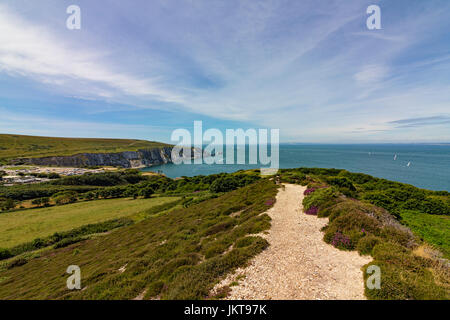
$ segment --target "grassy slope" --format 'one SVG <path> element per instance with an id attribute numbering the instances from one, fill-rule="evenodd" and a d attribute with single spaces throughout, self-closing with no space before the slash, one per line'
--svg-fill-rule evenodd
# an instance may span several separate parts
<path id="1" fill-rule="evenodd" d="M 431 215 L 419 212 L 410 211 L 400 212 L 403 223 L 411 229 L 415 233 L 425 240 L 426 242 L 435 246 L 441 250 L 445 258 L 450 259 L 450 216 Z"/>
<path id="2" fill-rule="evenodd" d="M 156 142 L 141 140 L 124 139 L 68 138 L 28 136 L 20 135 L 0 134 L 0 159 L 7 159 L 29 157 L 64 156 L 82 153 L 108 153 L 128 151 L 135 151 L 139 149 L 146 149 L 167 146 L 166 144 Z"/>
<path id="3" fill-rule="evenodd" d="M 270 207 L 277 191 L 276 185 L 267 179 L 229 193 L 218 198 L 209 200 L 185 209 L 174 210 L 170 213 L 149 218 L 133 225 L 116 230 L 105 236 L 88 240 L 68 247 L 47 252 L 23 265 L 8 269 L 0 266 L 0 299 L 71 299 L 131 299 L 146 291 L 146 298 L 158 295 L 162 298 L 177 299 L 189 299 L 205 298 L 216 281 L 239 266 L 243 266 L 249 259 L 260 252 L 267 246 L 267 242 L 259 237 L 252 237 L 243 241 L 242 237 L 260 232 L 270 227 L 269 218 L 266 214 L 259 215 Z M 79 265 L 82 273 L 82 286 L 85 290 L 76 292 L 67 290 L 66 281 L 68 276 L 65 272 L 69 265 Z M 230 218 L 230 213 L 241 211 L 240 215 Z M 119 269 L 126 265 L 126 271 L 121 273 Z M 226 251 L 232 244 L 234 249 Z"/>
<path id="4" fill-rule="evenodd" d="M 138 214 L 155 206 L 176 200 L 174 197 L 160 197 L 148 199 L 139 199 L 135 200 L 126 198 L 81 202 L 67 205 L 36 209 L 31 209 L 0 214 L 0 247 L 5 248 L 9 248 L 22 243 L 34 240 L 36 238 L 45 237 L 57 232 L 67 231 L 87 224 L 91 224 L 122 217 L 127 217 Z"/>

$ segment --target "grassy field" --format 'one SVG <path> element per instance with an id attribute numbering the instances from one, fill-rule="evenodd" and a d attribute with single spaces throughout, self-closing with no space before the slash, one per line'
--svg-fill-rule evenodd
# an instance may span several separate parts
<path id="1" fill-rule="evenodd" d="M 82 202 L 61 206 L 57 206 L 45 208 L 24 210 L 8 213 L 0 214 L 0 248 L 8 248 L 42 237 L 48 236 L 56 232 L 60 232 L 65 231 L 85 225 L 122 217 L 139 216 L 139 214 L 155 206 L 167 203 L 178 199 L 173 197 L 158 197 L 149 199 L 137 199 L 125 198 Z"/>
<path id="2" fill-rule="evenodd" d="M 126 139 L 76 138 L 68 138 L 46 137 L 0 134 L 0 160 L 29 157 L 64 156 L 82 153 L 110 153 L 128 151 L 135 151 L 139 149 L 145 149 L 161 147 L 167 145 L 162 143 L 150 141 Z"/>
<path id="3" fill-rule="evenodd" d="M 415 233 L 425 240 L 428 243 L 439 249 L 443 253 L 445 258 L 450 259 L 450 216 L 431 215 L 419 212 L 411 211 L 405 211 L 400 214 L 402 218 L 402 222 L 407 226 Z"/>
<path id="4" fill-rule="evenodd" d="M 143 293 L 147 299 L 158 296 L 162 299 L 194 299 L 207 298 L 210 290 L 218 280 L 239 267 L 243 266 L 254 256 L 261 252 L 269 244 L 263 238 L 249 235 L 258 233 L 270 227 L 270 217 L 266 214 L 260 214 L 272 206 L 277 190 L 275 183 L 266 179 L 261 181 L 187 208 L 175 210 L 168 214 L 154 216 L 132 225 L 118 229 L 104 236 L 87 240 L 61 249 L 49 250 L 23 264 L 23 262 L 0 266 L 0 299 L 132 299 Z M 66 286 L 67 277 L 66 270 L 69 265 L 81 266 L 83 291 L 69 291 Z M 231 216 L 235 211 L 241 214 Z"/>

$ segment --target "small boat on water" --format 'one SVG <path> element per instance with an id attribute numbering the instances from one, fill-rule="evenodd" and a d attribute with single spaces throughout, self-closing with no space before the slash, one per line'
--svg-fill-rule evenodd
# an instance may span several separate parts
<path id="1" fill-rule="evenodd" d="M 411 163 L 412 162 L 408 162 L 407 167 L 410 167 Z"/>

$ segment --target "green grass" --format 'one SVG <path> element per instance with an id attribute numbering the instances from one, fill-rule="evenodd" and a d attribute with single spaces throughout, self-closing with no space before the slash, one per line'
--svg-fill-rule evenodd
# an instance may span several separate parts
<path id="1" fill-rule="evenodd" d="M 8 213 L 0 214 L 0 248 L 9 248 L 19 244 L 31 241 L 37 238 L 49 236 L 56 232 L 67 231 L 85 225 L 123 217 L 129 217 L 134 215 L 138 215 L 156 206 L 171 202 L 177 199 L 173 197 L 159 197 L 148 199 L 135 199 L 125 198 L 82 202 L 61 206 L 57 206 L 45 208 L 23 210 Z"/>
<path id="2" fill-rule="evenodd" d="M 448 216 L 431 215 L 414 211 L 405 211 L 400 213 L 403 223 L 411 229 L 415 233 L 428 243 L 439 249 L 443 254 L 445 258 L 450 259 L 450 217 Z"/>
<path id="3" fill-rule="evenodd" d="M 207 298 L 212 287 L 228 273 L 244 265 L 268 245 L 266 241 L 260 237 L 244 240 L 246 236 L 258 233 L 270 227 L 270 217 L 266 214 L 261 214 L 271 207 L 267 200 L 273 200 L 278 189 L 273 181 L 264 179 L 256 183 L 189 207 L 172 211 L 167 214 L 153 216 L 129 226 L 117 229 L 106 235 L 74 244 L 67 247 L 54 250 L 46 250 L 28 261 L 6 262 L 0 263 L 0 299 L 132 299 L 146 291 L 145 298 L 159 297 L 163 299 L 198 299 Z M 78 265 L 81 269 L 83 291 L 69 291 L 66 287 L 66 281 L 69 275 L 65 273 L 68 265 Z M 231 218 L 230 214 L 236 211 L 241 211 L 240 215 Z M 122 267 L 125 271 L 119 272 Z"/>
<path id="4" fill-rule="evenodd" d="M 68 138 L 46 137 L 4 134 L 0 134 L 0 160 L 29 157 L 66 156 L 81 153 L 110 153 L 128 151 L 135 151 L 139 149 L 148 149 L 161 147 L 170 145 L 157 142 L 143 140 L 123 139 L 80 138 Z"/>

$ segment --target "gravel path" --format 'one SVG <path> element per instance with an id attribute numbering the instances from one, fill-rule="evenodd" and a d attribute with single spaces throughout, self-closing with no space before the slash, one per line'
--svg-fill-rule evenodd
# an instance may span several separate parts
<path id="1" fill-rule="evenodd" d="M 270 243 L 270 247 L 254 258 L 247 268 L 238 270 L 217 285 L 215 289 L 230 284 L 237 279 L 239 284 L 231 287 L 231 292 L 227 299 L 281 299 L 286 300 L 309 299 L 365 299 L 364 292 L 363 278 L 361 267 L 372 260 L 368 257 L 362 257 L 356 252 L 347 252 L 339 250 L 324 242 L 321 228 L 327 224 L 328 219 L 304 214 L 301 205 L 305 188 L 301 186 L 287 184 L 284 191 L 281 187 L 275 205 L 267 213 L 272 217 L 272 225 L 269 234 L 263 235 Z"/>

